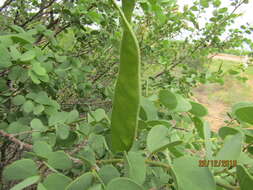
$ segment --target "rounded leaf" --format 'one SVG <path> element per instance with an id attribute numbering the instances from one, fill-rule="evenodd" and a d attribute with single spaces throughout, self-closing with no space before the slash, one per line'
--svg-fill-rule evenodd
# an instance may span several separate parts
<path id="1" fill-rule="evenodd" d="M 208 114 L 208 110 L 202 105 L 198 103 L 190 101 L 192 102 L 190 102 L 192 107 L 192 108 L 189 112 L 198 117 L 203 117 L 207 115 Z"/>
<path id="2" fill-rule="evenodd" d="M 61 170 L 70 169 L 72 166 L 72 162 L 67 154 L 62 151 L 59 151 L 51 153 L 48 157 L 48 164 L 54 168 L 57 169 L 63 169 Z"/>
<path id="3" fill-rule="evenodd" d="M 213 176 L 208 167 L 199 167 L 199 162 L 200 158 L 192 157 L 188 156 L 184 156 L 176 159 L 174 161 L 172 169 L 174 175 L 173 175 L 176 181 L 177 187 L 177 189 L 184 190 L 212 190 L 216 189 L 216 185 Z"/>
<path id="4" fill-rule="evenodd" d="M 253 124 L 253 106 L 242 106 L 244 107 L 237 108 L 234 112 L 235 116 L 240 120 L 244 122 L 246 122 L 250 124 Z"/>
<path id="5" fill-rule="evenodd" d="M 43 131 L 47 130 L 47 126 L 46 128 L 41 121 L 38 119 L 36 118 L 32 120 L 30 124 L 32 129 L 35 130 L 39 131 Z"/>
<path id="6" fill-rule="evenodd" d="M 160 125 L 153 127 L 149 132 L 147 138 L 147 149 L 152 153 L 163 150 L 164 149 L 173 146 L 175 146 L 182 143 L 182 141 L 175 140 L 177 141 L 171 139 L 172 135 L 170 133 L 169 129 L 164 126 Z"/>
<path id="7" fill-rule="evenodd" d="M 55 173 L 48 175 L 44 181 L 43 182 L 43 186 L 48 190 L 53 190 L 60 189 L 58 190 L 62 189 L 62 190 L 64 189 L 71 183 L 72 179 L 68 177 L 61 174 Z"/>
<path id="8" fill-rule="evenodd" d="M 218 132 L 219 136 L 223 139 L 225 139 L 226 136 L 230 135 L 234 135 L 240 131 L 236 129 L 231 127 L 223 127 L 221 128 L 220 128 Z"/>
<path id="9" fill-rule="evenodd" d="M 24 112 L 29 113 L 33 111 L 34 105 L 32 101 L 29 100 L 24 103 L 22 109 L 23 107 Z"/>
<path id="10" fill-rule="evenodd" d="M 188 100 L 187 100 L 182 96 L 178 94 L 176 94 L 177 101 L 177 105 L 175 109 L 171 110 L 174 112 L 186 112 L 191 110 L 192 108 L 192 107 Z"/>
<path id="11" fill-rule="evenodd" d="M 16 161 L 15 162 L 11 164 L 4 168 L 3 175 L 6 180 L 19 180 L 24 179 L 29 177 L 34 176 L 38 174 L 38 172 L 36 164 L 33 160 L 28 159 L 24 159 Z"/>
<path id="12" fill-rule="evenodd" d="M 100 169 L 98 173 L 101 178 L 105 184 L 108 184 L 111 180 L 115 178 L 120 177 L 120 173 L 119 172 L 114 166 L 110 165 L 106 165 L 104 166 Z"/>
<path id="13" fill-rule="evenodd" d="M 159 99 L 162 104 L 170 110 L 172 110 L 176 108 L 177 104 L 178 104 L 177 99 L 175 94 L 167 90 L 161 90 L 159 93 Z"/>
<path id="14" fill-rule="evenodd" d="M 30 186 L 36 183 L 40 178 L 40 176 L 34 176 L 30 177 L 19 183 L 10 189 L 11 190 L 20 190 L 25 189 L 25 188 Z"/>
<path id="15" fill-rule="evenodd" d="M 46 142 L 42 141 L 38 141 L 34 143 L 33 147 L 33 151 L 39 156 L 47 158 L 52 152 L 52 149 Z"/>
<path id="16" fill-rule="evenodd" d="M 21 95 L 19 95 L 15 96 L 12 100 L 13 104 L 19 106 L 17 105 L 22 105 L 25 101 L 25 97 Z"/>
<path id="17" fill-rule="evenodd" d="M 24 62 L 29 61 L 30 61 L 35 58 L 35 51 L 34 50 L 30 50 L 26 52 L 21 56 L 20 61 Z"/>
<path id="18" fill-rule="evenodd" d="M 33 61 L 32 64 L 32 69 L 37 75 L 42 76 L 46 75 L 46 71 L 45 68 L 43 68 L 39 62 L 35 61 Z"/>
<path id="19" fill-rule="evenodd" d="M 111 181 L 106 188 L 106 190 L 120 190 L 118 189 L 123 190 L 144 190 L 143 188 L 132 180 L 128 178 L 123 177 L 121 178 L 116 178 Z"/>
<path id="20" fill-rule="evenodd" d="M 128 177 L 135 181 L 137 183 L 141 185 L 144 183 L 146 176 L 146 166 L 144 157 L 139 153 L 137 152 L 130 152 L 125 156 L 125 160 L 126 176 Z"/>
<path id="21" fill-rule="evenodd" d="M 84 190 L 89 188 L 92 184 L 93 177 L 92 173 L 88 172 L 89 173 L 86 173 L 82 175 L 77 178 L 66 187 L 66 190 L 82 190 L 82 189 Z"/>
<path id="22" fill-rule="evenodd" d="M 252 190 L 253 184 L 253 176 L 251 175 L 250 174 L 246 169 L 246 168 L 241 165 L 237 165 L 236 171 L 240 187 L 243 190 Z"/>

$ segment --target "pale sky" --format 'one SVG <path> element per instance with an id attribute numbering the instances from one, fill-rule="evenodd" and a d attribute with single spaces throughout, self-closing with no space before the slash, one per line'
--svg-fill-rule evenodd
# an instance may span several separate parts
<path id="1" fill-rule="evenodd" d="M 247 22 L 253 26 L 253 0 L 249 0 L 249 2 L 248 4 L 244 4 L 235 12 L 238 13 L 243 13 L 243 16 L 242 16 L 236 20 L 238 22 L 234 23 L 237 25 L 235 26 L 240 26 L 242 24 L 248 23 Z M 233 7 L 230 6 L 230 3 L 234 1 L 230 0 L 222 0 L 222 4 L 221 7 L 225 7 L 229 8 L 230 11 L 232 11 Z M 182 5 L 192 5 L 192 2 L 194 2 L 194 0 L 177 0 L 179 5 L 182 7 L 184 6 Z M 206 18 L 210 18 L 210 17 L 212 14 L 213 9 L 211 6 L 209 9 L 208 7 L 206 14 Z"/>
<path id="2" fill-rule="evenodd" d="M 249 3 L 247 4 L 242 5 L 237 11 L 236 13 L 243 13 L 243 16 L 242 16 L 236 20 L 232 27 L 235 28 L 240 27 L 240 25 L 248 23 L 253 26 L 253 0 L 249 0 Z M 206 23 L 212 15 L 212 11 L 215 10 L 211 7 L 205 10 L 207 11 L 203 14 L 203 19 L 202 17 L 199 21 L 199 25 L 202 26 Z M 193 1 L 195 0 L 177 0 L 181 8 L 185 5 L 187 5 L 191 6 Z M 222 7 L 228 7 L 230 11 L 232 11 L 232 7 L 230 6 L 230 2 L 234 1 L 232 0 L 222 0 Z M 6 1 L 4 0 L 0 0 L 0 7 Z"/>
<path id="3" fill-rule="evenodd" d="M 249 0 L 249 3 L 242 6 L 237 12 L 238 13 L 243 13 L 244 15 L 237 20 L 237 22 L 240 26 L 240 24 L 245 24 L 247 22 L 253 25 L 253 0 Z M 184 5 L 186 4 L 191 5 L 194 0 L 178 0 L 178 4 L 183 6 Z M 222 0 L 222 5 L 226 7 L 230 7 L 229 5 L 231 1 L 232 0 Z M 212 12 L 212 8 L 208 8 L 207 13 L 206 13 L 208 18 L 210 16 Z M 0 7 L 6 1 L 4 0 L 0 0 Z"/>

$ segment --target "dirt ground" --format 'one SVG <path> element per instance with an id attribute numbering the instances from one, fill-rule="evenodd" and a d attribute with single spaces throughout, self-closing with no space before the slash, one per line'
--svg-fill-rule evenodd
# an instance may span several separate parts
<path id="1" fill-rule="evenodd" d="M 231 94 L 231 89 L 240 89 L 241 88 L 240 83 L 237 83 L 229 84 L 230 81 L 227 81 L 225 85 L 221 86 L 217 84 L 206 85 L 202 85 L 193 91 L 197 100 L 208 108 L 209 114 L 206 118 L 206 120 L 210 123 L 212 131 L 218 131 L 219 127 L 225 126 L 224 120 L 228 119 L 227 112 L 231 111 L 231 106 L 233 106 L 225 102 L 224 103 L 224 99 L 229 98 Z M 211 59 L 217 59 L 235 62 L 241 63 L 246 61 L 247 58 L 242 56 L 238 56 L 226 54 L 218 54 L 214 56 L 210 56 L 213 58 Z M 251 80 L 250 80 L 246 82 L 248 86 L 252 86 L 253 85 L 253 81 Z M 221 96 L 225 94 L 227 96 L 226 98 L 222 97 Z M 240 94 L 236 94 L 235 96 L 239 96 L 240 98 Z M 210 98 L 211 95 L 214 98 Z"/>
<path id="2" fill-rule="evenodd" d="M 230 61 L 239 62 L 244 62 L 248 59 L 247 58 L 246 56 L 239 56 L 228 54 L 220 54 L 222 53 L 214 55 L 212 56 L 211 54 L 212 59 L 218 59 Z"/>
<path id="3" fill-rule="evenodd" d="M 216 131 L 225 124 L 224 121 L 226 118 L 227 117 L 226 114 L 229 110 L 230 109 L 229 106 L 228 106 L 221 101 L 218 100 L 214 102 L 212 99 L 211 101 L 207 93 L 203 91 L 204 87 L 202 86 L 201 86 L 195 90 L 196 100 L 197 98 L 198 102 L 202 104 L 208 108 L 208 115 L 205 119 L 209 122 L 212 130 L 215 131 Z M 216 88 L 215 86 L 214 88 Z"/>

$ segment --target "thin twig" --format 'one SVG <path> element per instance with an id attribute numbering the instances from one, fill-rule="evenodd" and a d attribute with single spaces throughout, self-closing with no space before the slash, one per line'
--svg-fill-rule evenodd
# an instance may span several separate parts
<path id="1" fill-rule="evenodd" d="M 6 0 L 2 6 L 1 5 L 0 12 L 5 8 L 11 4 L 13 0 Z"/>
<path id="2" fill-rule="evenodd" d="M 37 17 L 46 9 L 50 7 L 56 0 L 51 0 L 53 1 L 50 1 L 47 5 L 43 7 L 35 14 L 27 20 L 22 24 L 21 23 L 21 27 L 25 27 L 28 23 L 32 21 Z"/>
<path id="3" fill-rule="evenodd" d="M 16 138 L 14 135 L 10 134 L 7 133 L 2 130 L 0 130 L 0 135 L 7 138 L 9 140 L 20 146 L 21 149 L 26 148 L 24 149 L 31 150 L 32 150 L 32 145 L 25 143 Z"/>

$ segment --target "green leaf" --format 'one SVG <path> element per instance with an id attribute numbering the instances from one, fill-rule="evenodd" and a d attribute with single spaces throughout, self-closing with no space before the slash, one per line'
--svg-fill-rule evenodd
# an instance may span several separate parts
<path id="1" fill-rule="evenodd" d="M 44 106 L 42 105 L 36 105 L 38 106 L 34 107 L 33 112 L 35 115 L 40 115 L 44 110 Z"/>
<path id="2" fill-rule="evenodd" d="M 161 90 L 159 93 L 159 99 L 162 104 L 170 110 L 172 110 L 176 108 L 178 103 L 177 100 L 177 98 L 175 94 L 167 90 Z"/>
<path id="3" fill-rule="evenodd" d="M 198 117 L 203 117 L 207 115 L 208 114 L 208 110 L 202 105 L 198 103 L 190 101 L 192 102 L 190 102 L 192 107 L 192 108 L 189 112 Z"/>
<path id="4" fill-rule="evenodd" d="M 215 0 L 213 3 L 213 4 L 215 7 L 219 7 L 221 5 L 221 1 L 219 0 Z"/>
<path id="5" fill-rule="evenodd" d="M 30 177 L 19 183 L 10 189 L 11 190 L 23 190 L 23 189 L 32 185 L 38 182 L 40 178 L 40 176 L 33 176 L 31 177 Z"/>
<path id="6" fill-rule="evenodd" d="M 178 103 L 177 104 L 176 108 L 171 111 L 176 112 L 186 112 L 191 110 L 192 108 L 192 107 L 188 100 L 187 100 L 182 96 L 178 94 L 176 94 L 176 98 Z"/>
<path id="7" fill-rule="evenodd" d="M 66 190 L 79 190 L 83 189 L 84 190 L 89 188 L 92 184 L 93 176 L 91 172 L 87 172 L 89 173 L 85 173 L 77 178 L 66 187 Z"/>
<path id="8" fill-rule="evenodd" d="M 177 190 L 214 190 L 216 189 L 216 185 L 213 177 L 208 167 L 199 167 L 199 162 L 200 158 L 193 157 L 187 156 L 186 156 L 175 159 L 172 166 L 173 175 L 176 181 L 177 186 Z"/>
<path id="9" fill-rule="evenodd" d="M 15 121 L 17 122 L 13 122 L 8 126 L 7 131 L 8 133 L 12 134 L 21 133 L 26 131 L 30 131 L 30 128 L 19 121 Z M 20 137 L 22 138 L 22 134 Z"/>
<path id="10" fill-rule="evenodd" d="M 37 187 L 37 190 L 47 190 L 44 186 L 43 184 L 39 183 Z"/>
<path id="11" fill-rule="evenodd" d="M 2 45 L 0 45 L 0 56 L 1 54 L 0 59 L 0 69 L 3 68 L 7 68 L 11 66 L 12 65 L 11 58 L 8 51 L 6 47 Z"/>
<path id="12" fill-rule="evenodd" d="M 228 9 L 229 8 L 225 7 L 218 10 L 219 13 L 224 13 L 228 11 Z"/>
<path id="13" fill-rule="evenodd" d="M 77 110 L 71 110 L 73 111 L 69 112 L 66 120 L 66 123 L 70 123 L 75 121 L 79 118 L 79 114 Z"/>
<path id="14" fill-rule="evenodd" d="M 71 50 L 74 46 L 76 40 L 75 38 L 75 34 L 73 30 L 72 29 L 68 29 L 70 30 L 67 30 L 67 32 L 63 33 L 59 42 L 59 46 L 63 48 L 65 50 Z"/>
<path id="15" fill-rule="evenodd" d="M 17 105 L 22 105 L 26 100 L 24 96 L 20 95 L 15 96 L 12 100 L 13 104 L 19 106 Z"/>
<path id="16" fill-rule="evenodd" d="M 93 112 L 92 113 L 92 117 L 98 122 L 99 122 L 104 119 L 106 118 L 107 120 L 107 116 L 104 109 L 97 109 Z"/>
<path id="17" fill-rule="evenodd" d="M 113 179 L 108 185 L 107 184 L 106 190 L 119 190 L 120 187 L 120 190 L 145 190 L 142 188 L 143 187 L 139 185 L 132 180 L 128 178 L 123 177 L 119 178 L 121 177 Z"/>
<path id="18" fill-rule="evenodd" d="M 220 128 L 218 132 L 219 136 L 223 139 L 225 139 L 226 136 L 231 135 L 235 135 L 235 134 L 240 132 L 240 131 L 234 128 L 230 127 L 224 127 Z"/>
<path id="19" fill-rule="evenodd" d="M 150 120 L 152 121 L 148 121 L 147 124 L 148 125 L 152 127 L 158 125 L 162 125 L 167 127 L 168 128 L 172 127 L 172 125 L 169 121 L 165 120 Z"/>
<path id="20" fill-rule="evenodd" d="M 126 154 L 125 157 L 125 163 L 126 173 L 126 177 L 128 177 L 140 185 L 141 185 L 144 183 L 146 176 L 146 166 L 144 157 L 139 153 L 135 152 L 128 152 L 127 156 Z"/>
<path id="21" fill-rule="evenodd" d="M 228 136 L 225 140 L 225 142 L 222 148 L 220 149 L 215 158 L 217 160 L 237 160 L 239 157 L 241 152 L 243 137 L 244 136 L 240 133 L 238 133 L 232 136 Z"/>
<path id="22" fill-rule="evenodd" d="M 95 185 L 89 188 L 88 190 L 103 190 L 102 185 L 100 184 L 96 184 L 98 185 Z"/>
<path id="23" fill-rule="evenodd" d="M 246 137 L 245 142 L 249 144 L 252 142 L 253 142 L 253 130 L 251 129 L 243 129 L 243 131 L 242 129 L 243 133 L 245 136 Z"/>
<path id="24" fill-rule="evenodd" d="M 62 190 L 64 189 L 71 183 L 72 179 L 66 176 L 59 173 L 55 173 L 48 175 L 43 182 L 43 186 L 47 189 L 45 190 Z"/>
<path id="25" fill-rule="evenodd" d="M 29 113 L 33 111 L 34 105 L 32 101 L 28 100 L 23 104 L 22 108 L 24 112 Z"/>
<path id="26" fill-rule="evenodd" d="M 39 156 L 46 158 L 52 153 L 52 149 L 46 142 L 42 141 L 38 141 L 34 143 L 33 147 L 33 151 Z"/>
<path id="27" fill-rule="evenodd" d="M 28 77 L 29 75 L 33 83 L 38 84 L 40 84 L 41 83 L 38 77 L 32 70 L 28 70 Z"/>
<path id="28" fill-rule="evenodd" d="M 105 137 L 101 135 L 92 134 L 89 136 L 88 143 L 90 146 L 99 157 L 103 156 L 105 152 Z"/>
<path id="29" fill-rule="evenodd" d="M 103 183 L 107 185 L 111 180 L 115 178 L 120 177 L 120 173 L 119 172 L 114 166 L 110 165 L 104 165 L 106 166 L 102 166 L 98 173 L 101 178 L 103 181 Z"/>
<path id="30" fill-rule="evenodd" d="M 10 46 L 10 55 L 14 61 L 16 61 L 21 57 L 21 53 L 17 50 L 17 45 L 12 45 L 14 46 Z"/>
<path id="31" fill-rule="evenodd" d="M 241 165 L 237 165 L 236 172 L 238 179 L 241 190 L 252 190 L 253 184 L 253 176 L 247 171 L 245 167 Z"/>
<path id="32" fill-rule="evenodd" d="M 235 104 L 237 105 L 233 106 L 233 113 L 236 117 L 237 118 L 241 121 L 246 122 L 250 124 L 253 124 L 253 116 L 252 118 L 253 112 L 253 107 L 252 103 L 248 103 L 244 102 L 246 103 Z"/>
<path id="33" fill-rule="evenodd" d="M 200 5 L 205 8 L 208 8 L 209 6 L 209 0 L 200 0 Z"/>
<path id="34" fill-rule="evenodd" d="M 141 110 L 142 108 L 144 113 L 142 114 L 145 115 L 145 120 L 156 120 L 158 119 L 157 112 L 158 112 L 157 109 L 152 101 L 151 102 L 148 98 L 142 97 L 141 100 Z M 141 111 L 140 113 L 142 113 Z"/>
<path id="35" fill-rule="evenodd" d="M 38 172 L 37 167 L 34 161 L 29 159 L 23 159 L 14 162 L 6 167 L 5 168 L 3 172 L 3 175 L 6 180 L 20 180 L 33 176 L 38 175 Z"/>
<path id="36" fill-rule="evenodd" d="M 34 41 L 34 37 L 33 39 L 32 35 L 27 32 L 23 33 L 10 35 L 11 39 L 16 43 L 27 44 L 35 42 Z"/>
<path id="37" fill-rule="evenodd" d="M 100 23 L 102 17 L 101 16 L 98 12 L 94 11 L 88 11 L 87 15 L 89 16 L 91 20 L 97 23 Z"/>
<path id="38" fill-rule="evenodd" d="M 47 130 L 47 127 L 44 126 L 42 122 L 38 119 L 36 119 L 36 118 L 32 120 L 30 124 L 32 129 L 39 131 L 41 131 L 42 132 Z"/>
<path id="39" fill-rule="evenodd" d="M 49 117 L 49 125 L 52 126 L 58 124 L 64 124 L 64 121 L 65 123 L 67 116 L 68 118 L 68 113 L 66 112 L 57 112 L 53 114 Z"/>
<path id="40" fill-rule="evenodd" d="M 32 64 L 32 69 L 37 75 L 44 76 L 47 74 L 45 68 L 43 68 L 39 62 L 35 61 L 33 61 Z"/>
<path id="41" fill-rule="evenodd" d="M 33 50 L 29 50 L 23 54 L 22 55 L 20 58 L 20 61 L 25 62 L 33 60 L 35 57 L 35 51 Z"/>
<path id="42" fill-rule="evenodd" d="M 192 118 L 192 120 L 196 128 L 199 135 L 203 140 L 204 138 L 204 129 L 205 121 L 201 118 L 196 117 Z"/>
<path id="43" fill-rule="evenodd" d="M 78 138 L 78 137 L 77 133 L 73 131 L 69 131 L 69 133 L 68 138 L 64 139 L 57 138 L 57 145 L 59 145 L 63 147 L 69 147 L 73 146 L 76 141 Z"/>
<path id="44" fill-rule="evenodd" d="M 54 152 L 50 154 L 47 158 L 48 158 L 48 164 L 53 167 L 53 168 L 58 169 L 66 170 L 71 168 L 72 166 L 72 162 L 67 154 L 62 151 L 56 151 L 58 152 Z"/>
<path id="45" fill-rule="evenodd" d="M 171 137 L 170 130 L 164 126 L 160 125 L 153 127 L 149 132 L 147 138 L 147 149 L 152 153 L 156 153 L 154 152 L 160 151 L 166 148 L 175 146 L 182 143 L 183 142 L 178 140 L 174 141 L 171 141 Z"/>
<path id="46" fill-rule="evenodd" d="M 70 130 L 69 126 L 65 125 L 61 125 L 57 127 L 57 135 L 61 138 L 59 139 L 63 139 L 63 140 L 68 138 Z"/>
<path id="47" fill-rule="evenodd" d="M 29 93 L 27 96 L 27 98 L 33 99 L 35 102 L 40 104 L 47 105 L 51 105 L 51 101 L 52 103 L 51 99 L 50 99 L 45 91 L 42 91 L 38 93 Z"/>

